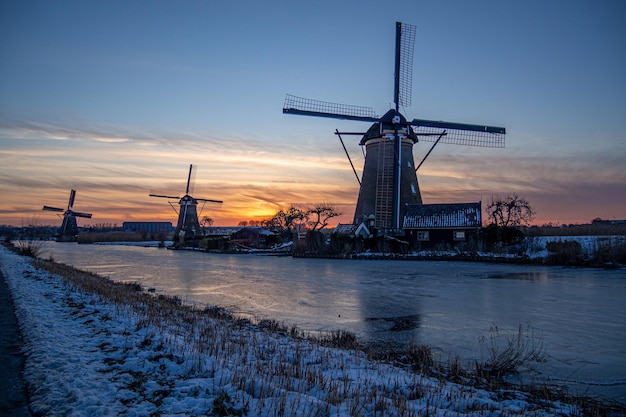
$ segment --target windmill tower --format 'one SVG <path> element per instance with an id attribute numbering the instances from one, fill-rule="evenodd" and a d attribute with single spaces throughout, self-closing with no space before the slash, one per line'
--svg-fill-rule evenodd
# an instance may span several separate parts
<path id="1" fill-rule="evenodd" d="M 78 212 L 73 210 L 74 201 L 75 201 L 76 192 L 73 188 L 70 192 L 68 204 L 66 209 L 53 207 L 44 205 L 42 210 L 47 211 L 60 212 L 64 213 L 61 227 L 59 231 L 58 241 L 63 242 L 68 242 L 75 241 L 78 234 L 78 227 L 76 217 L 91 218 L 93 214 L 89 213 Z"/>
<path id="2" fill-rule="evenodd" d="M 193 165 L 190 165 L 185 193 L 184 197 L 152 194 L 148 196 L 171 199 L 179 199 L 178 219 L 175 231 L 175 246 L 182 246 L 184 242 L 196 239 L 202 236 L 201 229 L 198 217 L 197 207 L 199 201 L 204 203 L 208 202 L 219 203 L 223 203 L 223 201 L 192 197 L 189 193 L 193 169 Z"/>
<path id="3" fill-rule="evenodd" d="M 358 223 L 367 218 L 374 218 L 374 226 L 378 229 L 393 231 L 401 229 L 405 205 L 422 203 L 416 172 L 437 143 L 446 143 L 472 146 L 493 147 L 504 147 L 505 128 L 497 127 L 415 119 L 409 122 L 399 111 L 400 107 L 411 106 L 412 63 L 416 26 L 396 22 L 394 89 L 394 107 L 381 117 L 377 116 L 373 109 L 368 107 L 337 104 L 287 95 L 282 113 L 367 122 L 373 123 L 366 133 L 342 132 L 336 131 L 343 145 L 342 135 L 362 135 L 360 145 L 365 147 L 366 153 L 363 171 L 361 180 L 352 166 L 360 185 L 360 189 L 353 223 Z M 414 166 L 413 145 L 418 142 L 418 138 L 435 142 L 417 168 Z"/>

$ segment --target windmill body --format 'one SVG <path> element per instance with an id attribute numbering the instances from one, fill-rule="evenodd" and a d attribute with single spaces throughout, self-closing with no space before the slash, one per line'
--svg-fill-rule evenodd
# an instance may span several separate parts
<path id="1" fill-rule="evenodd" d="M 179 200 L 179 214 L 175 234 L 180 240 L 188 240 L 193 239 L 201 234 L 201 230 L 198 218 L 197 207 L 198 203 L 196 199 L 187 194 Z"/>
<path id="2" fill-rule="evenodd" d="M 78 225 L 75 217 L 70 215 L 64 215 L 63 220 L 61 227 L 59 231 L 59 236 L 67 238 L 75 238 L 78 234 Z"/>
<path id="3" fill-rule="evenodd" d="M 381 117 L 377 116 L 372 108 L 366 107 L 338 104 L 287 95 L 282 113 L 288 114 L 303 115 L 373 123 L 370 128 L 362 137 L 360 144 L 365 147 L 365 161 L 353 223 L 357 224 L 366 221 L 385 233 L 400 231 L 406 206 L 422 204 L 416 173 L 417 169 L 414 165 L 413 146 L 419 139 L 439 143 L 489 147 L 504 147 L 505 128 L 418 119 L 409 122 L 399 111 L 400 106 L 410 106 L 411 100 L 412 66 L 415 26 L 396 23 L 395 67 L 394 80 L 394 107 Z M 358 134 L 336 132 L 343 144 L 342 134 Z"/>
<path id="4" fill-rule="evenodd" d="M 361 140 L 360 145 L 365 147 L 366 156 L 354 218 L 354 224 L 360 223 L 373 217 L 373 225 L 378 229 L 391 229 L 393 223 L 394 203 L 393 205 L 394 186 L 396 182 L 395 157 L 395 131 L 392 119 L 395 115 L 395 111 L 391 110 L 378 122 L 373 124 Z M 404 215 L 404 207 L 408 204 L 421 204 L 422 201 L 414 165 L 413 146 L 417 141 L 417 136 L 409 129 L 405 129 L 398 132 L 398 136 L 401 147 L 399 162 L 400 172 L 399 198 L 400 202 L 400 216 Z"/>
<path id="5" fill-rule="evenodd" d="M 213 200 L 201 198 L 195 198 L 190 195 L 190 187 L 193 169 L 193 165 L 190 165 L 185 194 L 182 198 L 175 196 L 152 194 L 149 196 L 172 199 L 178 199 L 179 208 L 177 225 L 174 233 L 175 239 L 175 247 L 185 246 L 185 242 L 197 240 L 202 236 L 202 230 L 198 218 L 197 206 L 199 201 L 206 202 L 222 203 L 224 201 L 218 200 Z"/>
<path id="6" fill-rule="evenodd" d="M 78 226 L 76 218 L 78 217 L 85 218 L 91 218 L 93 214 L 89 213 L 78 212 L 73 210 L 74 200 L 75 202 L 76 191 L 71 189 L 67 209 L 48 206 L 44 205 L 42 210 L 46 211 L 61 212 L 63 213 L 63 220 L 58 234 L 57 241 L 66 242 L 76 241 L 78 233 Z"/>

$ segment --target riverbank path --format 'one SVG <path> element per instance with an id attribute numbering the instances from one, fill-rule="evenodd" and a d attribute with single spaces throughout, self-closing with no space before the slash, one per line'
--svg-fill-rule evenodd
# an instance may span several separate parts
<path id="1" fill-rule="evenodd" d="M 23 343 L 14 307 L 12 295 L 0 268 L 0 361 L 2 365 L 0 365 L 0 415 L 15 417 L 31 417 L 28 406 L 28 401 L 26 385 L 23 378 L 23 373 L 25 358 L 22 349 Z"/>

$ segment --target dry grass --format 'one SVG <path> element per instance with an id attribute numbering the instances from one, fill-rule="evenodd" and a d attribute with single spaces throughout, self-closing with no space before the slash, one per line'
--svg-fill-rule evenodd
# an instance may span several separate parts
<path id="1" fill-rule="evenodd" d="M 491 328 L 489 338 L 483 337 L 481 340 L 481 347 L 487 353 L 488 357 L 485 361 L 477 363 L 476 367 L 478 375 L 482 377 L 493 376 L 499 379 L 503 376 L 517 372 L 522 367 L 534 362 L 545 361 L 545 351 L 543 345 L 543 339 L 536 336 L 531 326 L 528 326 L 525 331 L 520 324 L 517 334 L 511 337 L 503 337 L 496 326 Z"/>
<path id="2" fill-rule="evenodd" d="M 33 258 L 39 258 L 42 254 L 45 248 L 46 242 L 41 240 L 33 239 L 27 240 L 21 240 L 13 242 L 13 249 L 17 253 L 21 255 L 26 256 Z"/>

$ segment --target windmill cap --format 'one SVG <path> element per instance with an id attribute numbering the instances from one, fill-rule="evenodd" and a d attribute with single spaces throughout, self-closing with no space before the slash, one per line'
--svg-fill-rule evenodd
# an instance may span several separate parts
<path id="1" fill-rule="evenodd" d="M 399 128 L 404 129 L 407 136 L 415 142 L 417 142 L 417 138 L 406 119 L 401 113 L 397 112 L 393 109 L 390 109 L 387 113 L 380 118 L 378 122 L 372 124 L 361 140 L 359 145 L 365 145 L 366 142 L 372 139 L 377 139 L 381 138 L 382 132 L 389 130 L 394 130 L 394 125 L 393 121 L 394 117 L 399 116 L 400 120 L 399 124 Z"/>

